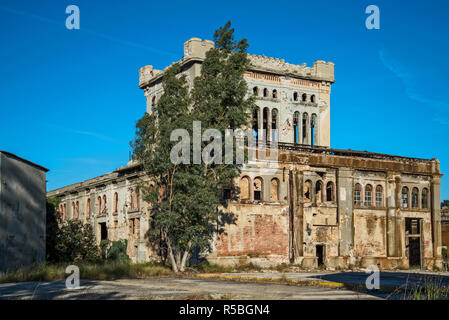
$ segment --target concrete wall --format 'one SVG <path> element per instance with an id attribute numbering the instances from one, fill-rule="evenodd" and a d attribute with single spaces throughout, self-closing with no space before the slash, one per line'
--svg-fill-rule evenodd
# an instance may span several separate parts
<path id="1" fill-rule="evenodd" d="M 45 261 L 45 237 L 46 215 L 46 172 L 7 154 L 0 152 L 0 270 L 10 269 L 31 264 L 35 262 L 41 262 Z"/>

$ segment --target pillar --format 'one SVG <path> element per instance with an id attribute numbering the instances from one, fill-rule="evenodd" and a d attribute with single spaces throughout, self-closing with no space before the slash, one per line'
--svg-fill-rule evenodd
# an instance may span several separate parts
<path id="1" fill-rule="evenodd" d="M 442 260 L 441 251 L 442 242 L 441 235 L 441 217 L 440 208 L 441 204 L 440 199 L 440 179 L 441 175 L 437 174 L 432 177 L 431 186 L 431 222 L 432 228 L 433 250 L 433 255 L 436 261 L 437 265 L 441 265 L 441 258 Z"/>
<path id="2" fill-rule="evenodd" d="M 339 222 L 338 220 L 340 234 L 339 239 L 339 256 L 349 256 L 354 244 L 353 208 L 353 185 L 352 170 L 348 168 L 339 168 L 337 172 L 338 190 L 338 210 Z"/>

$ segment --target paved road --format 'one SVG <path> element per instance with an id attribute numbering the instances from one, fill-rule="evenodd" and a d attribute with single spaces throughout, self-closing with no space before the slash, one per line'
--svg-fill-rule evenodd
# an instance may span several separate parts
<path id="1" fill-rule="evenodd" d="M 204 276 L 212 276 L 252 278 L 279 279 L 284 277 L 289 280 L 295 280 L 299 281 L 304 280 L 323 280 L 327 282 L 344 284 L 365 286 L 367 278 L 372 273 L 358 272 L 342 272 L 319 271 L 315 272 L 300 272 L 290 273 L 268 272 L 246 273 L 223 273 L 218 275 L 212 274 L 207 274 Z M 421 271 L 393 271 L 391 272 L 379 272 L 379 283 L 381 287 L 395 287 L 410 288 L 417 284 L 434 283 L 438 283 L 444 285 L 449 285 L 449 272 L 438 272 L 440 273 Z"/>
<path id="2" fill-rule="evenodd" d="M 0 299 L 38 299 L 42 300 L 53 299 L 179 299 L 197 297 L 204 298 L 209 297 L 231 299 L 274 299 L 278 300 L 289 299 L 380 299 L 373 296 L 344 289 L 336 289 L 317 287 L 259 283 L 247 283 L 227 280 L 205 279 L 188 279 L 163 278 L 159 279 L 133 280 L 99 281 L 81 281 L 81 289 L 65 289 L 65 281 L 13 283 L 0 284 Z"/>

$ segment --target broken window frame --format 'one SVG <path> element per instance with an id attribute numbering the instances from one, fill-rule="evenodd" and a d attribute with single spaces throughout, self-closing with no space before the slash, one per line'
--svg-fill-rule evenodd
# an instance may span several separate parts
<path id="1" fill-rule="evenodd" d="M 422 190 L 421 207 L 423 209 L 429 209 L 429 192 L 428 188 L 423 188 Z"/>
<path id="2" fill-rule="evenodd" d="M 419 206 L 419 189 L 416 187 L 415 186 L 412 190 L 411 201 L 411 208 L 418 208 Z"/>
<path id="3" fill-rule="evenodd" d="M 401 190 L 401 207 L 404 208 L 409 208 L 409 191 L 408 187 L 404 186 Z"/>
<path id="4" fill-rule="evenodd" d="M 362 188 L 361 184 L 357 183 L 356 183 L 354 187 L 354 196 L 353 194 L 354 200 L 354 205 L 359 206 L 362 204 Z"/>
<path id="5" fill-rule="evenodd" d="M 334 185 L 333 181 L 328 181 L 326 184 L 326 201 L 329 202 L 333 202 L 335 201 L 334 196 Z"/>
<path id="6" fill-rule="evenodd" d="M 381 185 L 377 185 L 376 188 L 376 206 L 378 207 L 382 207 L 383 205 L 383 187 Z"/>
<path id="7" fill-rule="evenodd" d="M 364 196 L 365 194 L 364 201 L 364 205 L 367 206 L 372 206 L 372 188 L 371 184 L 367 184 L 365 187 Z"/>
<path id="8" fill-rule="evenodd" d="M 260 177 L 256 177 L 253 181 L 253 200 L 256 201 L 263 201 L 263 179 Z M 257 183 L 260 182 L 260 186 L 261 187 L 257 188 Z"/>

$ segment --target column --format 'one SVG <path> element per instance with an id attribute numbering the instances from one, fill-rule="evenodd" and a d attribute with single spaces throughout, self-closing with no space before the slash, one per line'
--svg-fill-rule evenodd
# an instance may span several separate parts
<path id="1" fill-rule="evenodd" d="M 441 258 L 442 260 L 441 251 L 442 242 L 441 235 L 441 217 L 440 208 L 441 204 L 440 199 L 440 179 L 441 175 L 440 174 L 432 176 L 431 189 L 431 221 L 432 227 L 433 249 L 433 255 L 436 260 L 437 265 L 441 264 Z"/>
<path id="2" fill-rule="evenodd" d="M 349 168 L 339 168 L 337 172 L 338 198 L 338 210 L 339 222 L 338 220 L 340 234 L 339 241 L 339 256 L 349 256 L 354 244 L 353 241 L 354 237 L 353 230 L 353 185 L 352 170 Z"/>

